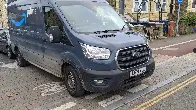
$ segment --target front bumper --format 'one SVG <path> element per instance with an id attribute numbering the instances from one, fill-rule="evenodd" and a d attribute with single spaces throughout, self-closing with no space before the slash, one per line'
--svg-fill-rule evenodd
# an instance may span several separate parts
<path id="1" fill-rule="evenodd" d="M 100 71 L 90 70 L 80 69 L 82 83 L 85 90 L 93 92 L 108 92 L 114 90 L 120 89 L 120 88 L 128 86 L 136 83 L 152 75 L 154 71 L 155 67 L 155 63 L 153 58 L 146 64 L 142 65 L 132 69 L 135 69 L 140 68 L 146 66 L 146 72 L 143 74 L 137 76 L 131 77 L 130 76 L 130 72 L 131 70 L 122 71 L 118 69 L 119 70 L 104 71 Z M 98 80 L 103 78 L 104 82 L 102 85 L 98 85 L 94 80 Z"/>

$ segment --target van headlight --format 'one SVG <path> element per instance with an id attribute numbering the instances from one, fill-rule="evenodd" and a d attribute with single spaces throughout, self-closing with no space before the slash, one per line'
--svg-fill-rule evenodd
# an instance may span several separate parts
<path id="1" fill-rule="evenodd" d="M 81 46 L 84 54 L 87 58 L 91 59 L 95 59 L 104 60 L 109 59 L 110 55 L 110 50 L 105 48 L 98 47 L 92 46 L 86 44 L 80 43 Z"/>

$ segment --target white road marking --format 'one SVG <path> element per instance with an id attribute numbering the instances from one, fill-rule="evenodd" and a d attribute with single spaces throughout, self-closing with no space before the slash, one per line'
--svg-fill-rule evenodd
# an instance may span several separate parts
<path id="1" fill-rule="evenodd" d="M 17 69 L 18 67 L 17 62 L 13 62 L 15 63 L 7 63 L 9 64 L 2 63 L 1 67 L 13 69 Z"/>
<path id="2" fill-rule="evenodd" d="M 43 84 L 37 87 L 33 88 L 33 90 L 41 90 L 41 95 L 44 96 L 52 95 L 60 92 L 67 89 L 65 88 L 67 87 L 59 85 L 63 82 L 53 82 L 51 83 Z"/>
<path id="3" fill-rule="evenodd" d="M 162 50 L 171 50 L 175 51 L 179 49 L 180 48 L 165 48 Z"/>
<path id="4" fill-rule="evenodd" d="M 123 99 L 123 97 L 119 95 L 115 95 L 107 99 L 97 103 L 99 104 L 99 105 L 103 107 L 105 107 L 113 103 L 122 99 Z"/>
<path id="5" fill-rule="evenodd" d="M 86 98 L 84 99 L 91 100 L 95 98 L 104 94 L 106 93 L 93 93 L 84 97 Z"/>
<path id="6" fill-rule="evenodd" d="M 69 109 L 75 106 L 77 104 L 73 102 L 69 102 L 65 104 L 60 106 L 53 109 L 50 110 L 64 110 Z"/>
<path id="7" fill-rule="evenodd" d="M 140 84 L 142 85 L 139 85 L 128 90 L 126 90 L 132 93 L 135 93 L 140 91 L 143 90 L 149 86 L 145 84 Z"/>
<path id="8" fill-rule="evenodd" d="M 194 40 L 191 40 L 179 43 L 173 44 L 167 46 L 156 48 L 152 48 L 152 50 L 158 50 L 171 47 L 183 44 L 191 42 L 196 41 L 196 39 L 192 39 Z"/>

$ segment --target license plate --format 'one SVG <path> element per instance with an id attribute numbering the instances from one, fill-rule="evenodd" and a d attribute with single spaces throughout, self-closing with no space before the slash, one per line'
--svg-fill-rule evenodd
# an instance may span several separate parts
<path id="1" fill-rule="evenodd" d="M 137 76 L 146 72 L 146 67 L 141 68 L 136 70 L 131 71 L 130 73 L 130 77 Z"/>

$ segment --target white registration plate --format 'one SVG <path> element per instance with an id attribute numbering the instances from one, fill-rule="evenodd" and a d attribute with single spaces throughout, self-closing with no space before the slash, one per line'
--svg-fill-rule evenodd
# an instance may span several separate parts
<path id="1" fill-rule="evenodd" d="M 146 67 L 141 68 L 136 70 L 131 71 L 130 73 L 130 77 L 137 76 L 146 72 Z"/>

